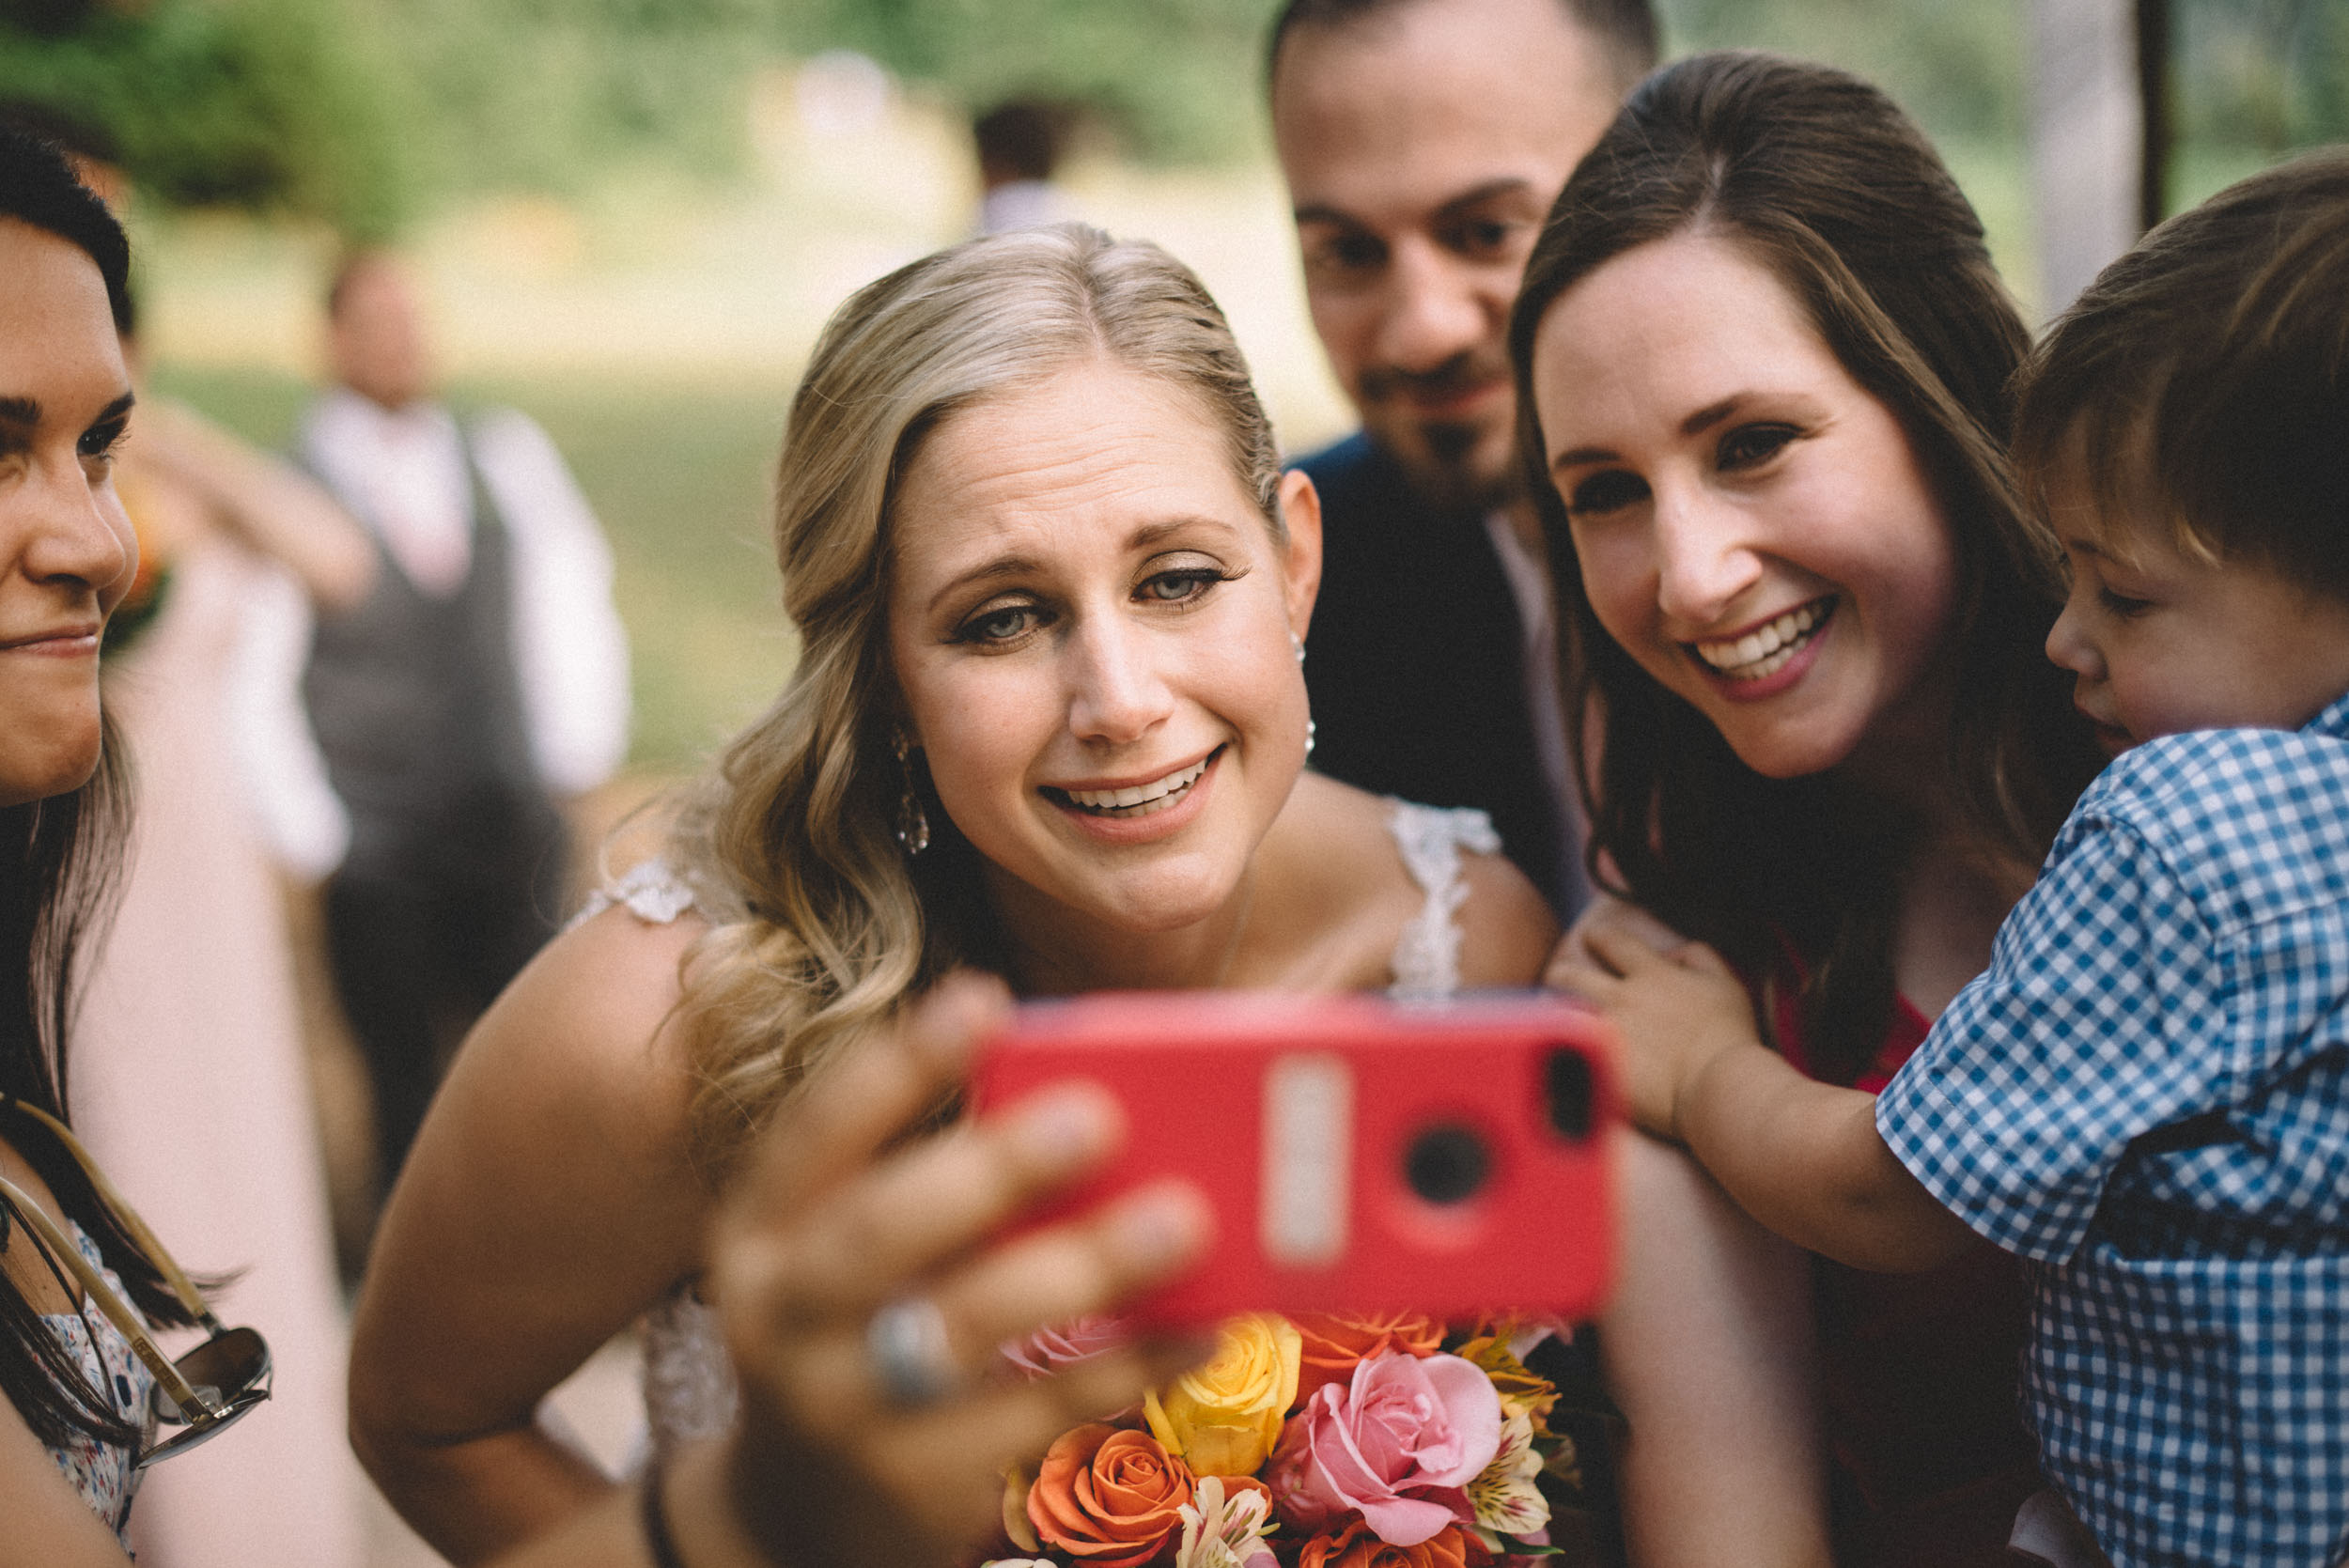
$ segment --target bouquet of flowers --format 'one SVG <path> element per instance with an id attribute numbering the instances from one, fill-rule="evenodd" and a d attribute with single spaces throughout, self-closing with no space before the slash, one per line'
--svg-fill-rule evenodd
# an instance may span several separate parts
<path id="1" fill-rule="evenodd" d="M 1222 1324 L 1213 1358 L 1147 1396 L 1140 1409 L 1070 1430 L 1052 1444 L 1034 1476 L 1011 1474 L 1004 1502 L 1005 1552 L 985 1568 L 1471 1568 L 1548 1555 L 1551 1506 L 1540 1483 L 1579 1488 L 1573 1442 L 1546 1425 L 1558 1392 L 1519 1359 L 1548 1331 L 1490 1325 L 1452 1333 L 1423 1316 L 1299 1318 L 1250 1312 Z M 1096 1321 L 1005 1348 L 1009 1358 L 1035 1374 L 1097 1352 L 1118 1334 L 1115 1324 Z"/>

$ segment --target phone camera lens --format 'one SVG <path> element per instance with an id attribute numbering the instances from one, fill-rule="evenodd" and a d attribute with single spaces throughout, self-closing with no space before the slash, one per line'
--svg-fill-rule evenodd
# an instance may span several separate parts
<path id="1" fill-rule="evenodd" d="M 1590 1063 L 1582 1052 L 1563 1046 L 1550 1051 L 1545 1069 L 1548 1119 L 1553 1129 L 1565 1140 L 1579 1141 L 1591 1135 L 1593 1083 Z"/>
<path id="2" fill-rule="evenodd" d="M 1485 1185 L 1491 1161 L 1484 1139 L 1472 1130 L 1455 1126 L 1439 1126 L 1423 1131 L 1411 1142 L 1406 1156 L 1406 1178 L 1412 1190 L 1427 1202 L 1439 1204 L 1456 1204 L 1474 1195 Z"/>

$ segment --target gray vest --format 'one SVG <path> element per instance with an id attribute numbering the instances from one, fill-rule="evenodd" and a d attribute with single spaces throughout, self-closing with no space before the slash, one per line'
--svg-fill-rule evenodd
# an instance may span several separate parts
<path id="1" fill-rule="evenodd" d="M 443 599 L 421 592 L 373 534 L 380 569 L 370 596 L 350 611 L 319 613 L 303 685 L 304 701 L 334 790 L 351 816 L 352 840 L 345 869 L 366 875 L 459 870 L 484 858 L 503 861 L 529 844 L 534 852 L 561 829 L 531 754 L 513 649 L 511 539 L 474 460 L 470 437 L 459 432 L 470 482 L 474 529 L 469 572 L 457 591 Z"/>

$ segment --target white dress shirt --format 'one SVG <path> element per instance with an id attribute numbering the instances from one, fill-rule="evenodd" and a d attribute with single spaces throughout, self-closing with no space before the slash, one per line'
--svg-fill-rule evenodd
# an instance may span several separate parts
<path id="1" fill-rule="evenodd" d="M 513 651 L 530 752 L 545 786 L 557 797 L 584 792 L 608 779 L 626 756 L 630 713 L 628 644 L 612 596 L 614 558 L 592 511 L 552 442 L 534 421 L 513 410 L 495 410 L 471 421 L 472 455 L 510 540 Z M 339 387 L 320 396 L 305 417 L 299 440 L 301 456 L 381 542 L 394 567 L 429 596 L 455 593 L 470 567 L 473 543 L 472 489 L 458 422 L 442 404 L 422 401 L 393 411 Z M 234 722 L 272 845 L 292 870 L 315 877 L 333 870 L 349 840 L 348 817 L 323 785 L 326 774 L 299 697 L 313 624 L 309 604 L 289 581 L 257 598 L 246 617 Z"/>

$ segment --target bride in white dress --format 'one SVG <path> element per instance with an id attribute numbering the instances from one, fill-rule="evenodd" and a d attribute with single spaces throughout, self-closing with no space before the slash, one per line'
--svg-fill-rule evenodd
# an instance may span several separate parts
<path id="1" fill-rule="evenodd" d="M 1312 731 L 1299 667 L 1321 559 L 1318 508 L 1309 480 L 1284 473 L 1229 329 L 1192 276 L 1160 251 L 1067 226 L 977 241 L 914 264 L 860 292 L 830 324 L 792 407 L 779 475 L 777 546 L 801 656 L 774 707 L 736 740 L 685 805 L 663 862 L 635 871 L 519 978 L 465 1046 L 387 1210 L 356 1323 L 351 1388 L 355 1443 L 395 1506 L 455 1563 L 476 1562 L 585 1507 L 613 1483 L 537 1423 L 542 1396 L 614 1333 L 649 1312 L 650 1416 L 663 1441 L 725 1424 L 731 1381 L 693 1302 L 709 1216 L 752 1137 L 816 1065 L 888 1026 L 910 999 L 960 964 L 994 970 L 1023 996 L 1117 987 L 1435 990 L 1529 984 L 1548 955 L 1556 926 L 1478 815 L 1401 806 L 1303 771 Z M 850 1379 L 863 1376 L 853 1338 L 839 1358 Z M 1411 583 L 1396 583 L 1395 615 L 1413 614 Z"/>

